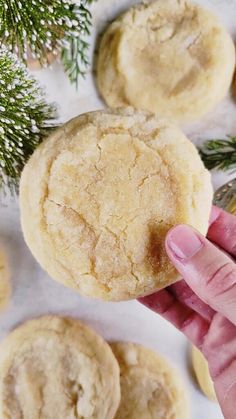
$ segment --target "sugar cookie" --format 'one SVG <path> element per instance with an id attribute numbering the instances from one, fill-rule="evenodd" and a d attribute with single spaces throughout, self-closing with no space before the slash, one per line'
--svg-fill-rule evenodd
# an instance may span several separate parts
<path id="1" fill-rule="evenodd" d="M 212 13 L 192 2 L 185 0 L 158 0 L 134 6 L 118 19 L 111 24 L 105 33 L 100 44 L 97 69 L 97 80 L 99 89 L 107 104 L 112 107 L 131 105 L 138 109 L 144 109 L 176 120 L 180 122 L 187 122 L 198 118 L 214 108 L 217 103 L 226 95 L 231 83 L 235 66 L 235 48 L 231 37 Z"/>
<path id="2" fill-rule="evenodd" d="M 189 411 L 187 397 L 182 383 L 177 373 L 167 362 L 167 361 L 151 350 L 135 344 L 129 343 L 114 343 L 110 345 L 120 365 L 121 393 L 121 402 L 117 413 L 115 419 L 189 419 Z"/>
<path id="3" fill-rule="evenodd" d="M 174 225 L 180 223 L 190 224 L 205 234 L 207 230 L 212 198 L 212 189 L 209 172 L 204 168 L 196 149 L 186 138 L 179 129 L 150 114 L 127 109 L 114 111 L 99 111 L 79 116 L 55 132 L 36 150 L 23 171 L 20 188 L 21 219 L 25 240 L 36 258 L 48 273 L 55 279 L 87 296 L 116 301 L 130 299 L 149 294 L 168 285 L 177 280 L 177 275 L 166 254 L 164 242 L 167 231 Z"/>
<path id="4" fill-rule="evenodd" d="M 192 363 L 195 374 L 199 385 L 202 391 L 210 400 L 217 401 L 217 399 L 215 391 L 213 382 L 211 378 L 207 361 L 204 356 L 197 348 L 193 347 L 192 350 Z"/>
<path id="5" fill-rule="evenodd" d="M 7 259 L 5 253 L 1 247 L 0 248 L 0 310 L 4 309 L 7 304 L 9 301 L 11 290 L 10 281 L 10 277 Z"/>
<path id="6" fill-rule="evenodd" d="M 61 318 L 54 316 L 48 316 L 27 322 L 13 331 L 0 346 L 0 415 L 2 419 L 74 419 L 78 418 L 91 419 L 110 419 L 114 418 L 120 399 L 119 367 L 108 344 L 91 330 L 76 320 L 67 318 Z"/>

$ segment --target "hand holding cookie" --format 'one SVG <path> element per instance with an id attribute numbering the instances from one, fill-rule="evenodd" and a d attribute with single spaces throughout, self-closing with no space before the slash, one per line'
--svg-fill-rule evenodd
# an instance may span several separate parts
<path id="1" fill-rule="evenodd" d="M 235 419 L 235 411 L 236 385 L 235 381 L 236 367 L 235 357 L 236 353 L 236 269 L 235 262 L 232 258 L 236 256 L 235 248 L 236 236 L 236 217 L 214 207 L 212 213 L 210 226 L 207 239 L 194 230 L 187 226 L 178 226 L 169 232 L 166 241 L 166 248 L 170 258 L 185 280 L 158 293 L 140 300 L 144 304 L 156 312 L 161 314 L 187 336 L 190 341 L 202 351 L 208 362 L 211 376 L 213 380 L 217 396 L 226 419 Z"/>

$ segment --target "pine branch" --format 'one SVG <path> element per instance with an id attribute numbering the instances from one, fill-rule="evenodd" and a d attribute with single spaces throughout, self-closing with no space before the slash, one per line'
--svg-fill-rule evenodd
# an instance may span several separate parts
<path id="1" fill-rule="evenodd" d="M 61 59 L 64 66 L 66 72 L 72 84 L 75 84 L 78 89 L 78 80 L 80 76 L 84 77 L 87 69 L 89 65 L 89 62 L 87 54 L 89 46 L 88 42 L 83 38 L 90 35 L 91 19 L 91 14 L 85 4 L 90 4 L 95 0 L 85 0 L 83 5 L 82 3 L 79 9 L 75 7 L 75 12 L 79 14 L 81 18 L 82 24 L 78 33 L 77 36 L 69 36 L 64 39 L 63 46 L 61 54 Z"/>
<path id="2" fill-rule="evenodd" d="M 83 74 L 88 64 L 86 53 L 87 45 L 83 37 L 89 34 L 91 23 L 91 15 L 88 9 L 93 0 L 81 0 L 77 5 L 75 0 L 29 0 L 25 1 L 21 0 L 0 0 L 0 43 L 5 45 L 26 63 L 28 49 L 31 51 L 32 57 L 38 59 L 41 65 L 47 65 L 47 54 L 52 53 L 57 54 L 63 47 L 63 61 L 71 79 L 75 82 L 75 77 Z"/>
<path id="3" fill-rule="evenodd" d="M 223 139 L 208 140 L 200 150 L 200 155 L 206 167 L 211 170 L 215 168 L 220 169 L 225 171 L 229 170 L 236 171 L 236 137 L 232 136 L 229 136 L 228 139 L 222 140 Z"/>
<path id="4" fill-rule="evenodd" d="M 0 189 L 7 186 L 13 188 L 17 187 L 21 172 L 26 162 L 37 146 L 43 139 L 52 130 L 55 116 L 55 107 L 46 103 L 44 97 L 43 93 L 35 79 L 29 75 L 25 67 L 19 63 L 16 57 L 2 47 L 0 50 Z"/>
<path id="5" fill-rule="evenodd" d="M 85 77 L 87 67 L 88 67 L 89 63 L 87 55 L 87 51 L 89 47 L 88 43 L 78 37 L 74 38 L 72 37 L 67 40 L 68 45 L 62 49 L 61 58 L 65 70 L 72 84 L 75 84 L 78 89 L 78 81 L 80 76 Z"/>

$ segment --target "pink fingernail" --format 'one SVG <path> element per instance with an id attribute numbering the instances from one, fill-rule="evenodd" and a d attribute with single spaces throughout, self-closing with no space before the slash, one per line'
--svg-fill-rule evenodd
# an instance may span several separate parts
<path id="1" fill-rule="evenodd" d="M 212 209 L 210 217 L 210 222 L 209 220 L 210 225 L 214 223 L 219 217 L 221 212 L 221 209 L 215 206 L 213 206 Z"/>
<path id="2" fill-rule="evenodd" d="M 185 225 L 179 225 L 170 231 L 167 237 L 167 245 L 170 250 L 175 257 L 182 260 L 188 259 L 192 257 L 202 248 L 203 244 L 197 234 L 189 227 Z"/>

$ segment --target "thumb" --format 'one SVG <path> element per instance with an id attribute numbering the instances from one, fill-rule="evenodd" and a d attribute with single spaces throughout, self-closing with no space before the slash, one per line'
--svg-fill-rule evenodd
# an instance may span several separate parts
<path id="1" fill-rule="evenodd" d="M 234 262 L 223 252 L 216 247 L 209 241 L 199 233 L 190 227 L 185 225 L 179 225 L 171 230 L 168 234 L 166 240 L 166 248 L 168 255 L 175 266 L 190 287 L 201 299 L 215 310 L 219 312 L 236 325 L 236 267 Z"/>

